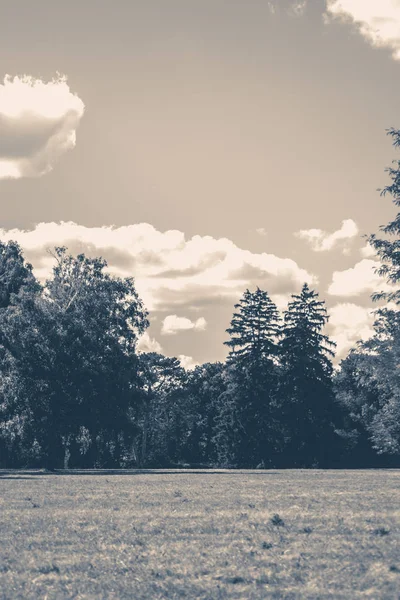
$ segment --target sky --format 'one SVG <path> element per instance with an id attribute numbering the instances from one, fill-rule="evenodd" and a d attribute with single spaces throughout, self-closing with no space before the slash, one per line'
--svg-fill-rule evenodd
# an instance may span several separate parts
<path id="1" fill-rule="evenodd" d="M 379 263 L 364 238 L 396 215 L 392 203 L 377 192 L 389 182 L 385 169 L 398 157 L 385 130 L 400 126 L 400 2 L 396 0 L 96 0 L 0 0 L 0 240 L 17 240 L 42 281 L 51 273 L 52 259 L 46 249 L 65 244 L 71 252 L 105 257 L 112 274 L 135 277 L 136 287 L 150 313 L 151 326 L 140 342 L 140 349 L 179 357 L 186 367 L 207 361 L 224 360 L 228 350 L 223 344 L 235 306 L 246 289 L 266 289 L 281 310 L 306 281 L 326 303 L 330 318 L 327 332 L 337 343 L 337 362 L 356 341 L 371 336 L 373 320 L 370 294 L 385 285 L 373 271 Z"/>

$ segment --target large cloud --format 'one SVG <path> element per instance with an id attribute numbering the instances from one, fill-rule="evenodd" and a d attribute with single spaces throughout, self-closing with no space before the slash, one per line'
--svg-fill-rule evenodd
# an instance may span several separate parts
<path id="1" fill-rule="evenodd" d="M 374 334 L 373 325 L 375 318 L 373 313 L 373 309 L 360 306 L 353 303 L 341 303 L 329 309 L 330 318 L 328 328 L 328 332 L 332 340 L 337 343 L 336 352 L 336 358 L 340 360 L 345 357 L 348 352 L 351 348 L 356 346 L 357 341 L 369 339 Z"/>
<path id="2" fill-rule="evenodd" d="M 400 4 L 398 0 L 328 0 L 327 7 L 327 15 L 328 19 L 337 18 L 347 21 L 354 22 L 363 36 L 374 46 L 379 47 L 385 47 L 391 49 L 396 60 L 400 60 Z"/>
<path id="3" fill-rule="evenodd" d="M 375 272 L 380 265 L 378 261 L 365 258 L 353 267 L 343 271 L 335 271 L 332 277 L 332 281 L 328 289 L 329 294 L 335 296 L 352 297 L 367 293 L 373 293 L 382 290 L 386 292 L 389 288 L 388 284 Z"/>
<path id="4" fill-rule="evenodd" d="M 76 145 L 76 130 L 84 111 L 84 104 L 78 96 L 71 93 L 65 76 L 61 76 L 47 83 L 29 76 L 15 77 L 6 76 L 0 87 L 0 179 L 40 176 L 50 171 L 58 158 L 65 152 Z"/>
<path id="5" fill-rule="evenodd" d="M 332 233 L 329 233 L 320 229 L 299 230 L 295 235 L 300 238 L 308 242 L 313 250 L 317 252 L 326 251 L 333 249 L 339 244 L 347 241 L 358 235 L 358 228 L 355 222 L 351 219 L 342 220 L 342 225 L 340 229 Z"/>
<path id="6" fill-rule="evenodd" d="M 66 245 L 72 253 L 83 252 L 90 256 L 102 256 L 108 261 L 110 270 L 120 276 L 135 276 L 137 288 L 149 310 L 165 311 L 169 314 L 190 308 L 200 310 L 205 306 L 214 305 L 228 300 L 230 304 L 237 300 L 246 287 L 257 285 L 276 294 L 297 291 L 304 281 L 312 285 L 316 283 L 316 278 L 305 270 L 299 267 L 295 261 L 265 253 L 255 253 L 239 248 L 230 239 L 198 235 L 186 240 L 184 233 L 176 230 L 161 232 L 146 223 L 119 227 L 86 227 L 71 223 L 40 223 L 31 231 L 11 230 L 0 230 L 0 238 L 4 240 L 14 239 L 19 242 L 27 258 L 33 265 L 38 277 L 43 279 L 49 275 L 54 261 L 46 250 L 57 245 Z"/>

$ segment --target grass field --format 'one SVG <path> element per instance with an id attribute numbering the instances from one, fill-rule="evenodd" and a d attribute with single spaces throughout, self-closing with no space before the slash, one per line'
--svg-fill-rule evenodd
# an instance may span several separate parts
<path id="1" fill-rule="evenodd" d="M 0 472 L 0 599 L 116 598 L 120 599 L 199 598 L 206 599 L 235 598 L 256 599 L 260 598 L 297 599 L 349 598 L 400 599 L 400 471 L 311 471 L 179 471 L 59 473 L 51 474 L 28 471 Z"/>

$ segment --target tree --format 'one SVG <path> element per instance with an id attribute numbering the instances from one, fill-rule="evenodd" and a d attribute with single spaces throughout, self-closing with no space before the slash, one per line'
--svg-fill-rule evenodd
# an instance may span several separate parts
<path id="1" fill-rule="evenodd" d="M 224 343 L 231 348 L 228 358 L 228 377 L 229 383 L 223 397 L 218 420 L 218 444 L 221 452 L 240 466 L 255 466 L 261 463 L 268 464 L 274 452 L 274 423 L 271 410 L 276 392 L 278 353 L 278 341 L 280 333 L 280 319 L 278 311 L 267 292 L 257 288 L 255 292 L 246 290 L 239 302 L 235 307 L 236 311 L 227 330 L 231 339 Z"/>
<path id="2" fill-rule="evenodd" d="M 331 379 L 333 371 L 332 360 L 335 345 L 322 331 L 328 319 L 325 303 L 318 300 L 318 294 L 304 284 L 300 294 L 293 296 L 284 315 L 283 337 L 280 344 L 282 365 L 280 392 L 282 417 L 285 427 L 284 440 L 285 451 L 281 459 L 290 466 L 323 466 L 332 463 L 335 450 L 333 424 L 336 411 Z"/>
<path id="3" fill-rule="evenodd" d="M 23 288 L 29 289 L 31 291 L 40 291 L 40 286 L 33 274 L 31 264 L 25 262 L 20 246 L 15 242 L 11 241 L 5 244 L 0 240 L 0 309 L 6 309 L 10 304 L 13 298 L 18 295 Z"/>
<path id="4" fill-rule="evenodd" d="M 266 360 L 275 360 L 277 352 L 277 340 L 280 334 L 279 313 L 276 306 L 269 297 L 268 293 L 257 288 L 255 292 L 251 292 L 247 289 L 240 300 L 234 307 L 238 311 L 233 314 L 230 327 L 226 331 L 230 336 L 230 340 L 223 343 L 231 348 L 227 361 L 238 363 L 244 361 L 247 367 L 250 364 L 258 365 Z"/>
<path id="5" fill-rule="evenodd" d="M 380 230 L 387 238 L 380 238 L 375 234 L 371 234 L 368 238 L 368 242 L 375 250 L 382 264 L 377 271 L 390 284 L 396 285 L 400 280 L 400 211 L 394 219 L 384 226 L 381 226 Z M 391 180 L 391 184 L 386 186 L 381 192 L 381 196 L 391 195 L 393 203 L 398 207 L 400 206 L 400 161 L 398 160 L 393 162 L 393 166 L 386 170 L 389 174 Z M 374 293 L 372 297 L 375 300 L 381 300 L 392 301 L 399 305 L 400 301 L 400 290 L 397 286 L 390 291 Z M 394 147 L 400 147 L 400 131 L 392 128 L 387 131 L 393 140 Z"/>
<path id="6" fill-rule="evenodd" d="M 32 429 L 32 417 L 19 394 L 19 388 L 16 376 L 18 365 L 13 355 L 10 340 L 8 323 L 10 318 L 15 314 L 17 318 L 21 311 L 21 306 L 25 303 L 34 303 L 41 291 L 41 287 L 32 273 L 32 266 L 25 261 L 18 243 L 11 241 L 7 243 L 0 242 L 0 465 L 13 464 L 18 465 L 29 459 L 29 453 L 32 448 L 33 439 L 29 438 L 28 429 Z M 21 329 L 21 334 L 25 333 Z"/>
<path id="7" fill-rule="evenodd" d="M 110 276 L 105 270 L 107 262 L 99 258 L 88 258 L 81 254 L 76 257 L 69 255 L 65 248 L 56 248 L 55 254 L 56 262 L 52 279 L 46 284 L 49 297 L 62 329 L 58 341 L 59 374 L 65 373 L 66 377 L 60 377 L 62 389 L 79 404 L 79 410 L 73 412 L 79 420 L 79 425 L 89 431 L 91 438 L 89 453 L 90 460 L 100 461 L 105 466 L 108 460 L 117 465 L 124 445 L 124 436 L 131 441 L 133 433 L 132 423 L 128 416 L 131 405 L 137 400 L 139 382 L 137 373 L 138 365 L 136 354 L 137 337 L 148 327 L 147 314 L 136 291 L 133 278 L 119 278 Z M 99 456 L 102 447 L 103 457 Z"/>
<path id="8" fill-rule="evenodd" d="M 138 463 L 142 466 L 168 466 L 173 461 L 179 459 L 179 449 L 184 443 L 188 433 L 186 408 L 183 404 L 184 389 L 186 374 L 177 357 L 170 358 L 154 352 L 140 354 L 139 360 L 139 371 L 143 392 L 138 421 L 140 432 L 140 448 L 137 452 Z"/>
<path id="9" fill-rule="evenodd" d="M 368 242 L 375 250 L 380 261 L 380 265 L 377 271 L 386 281 L 389 286 L 387 290 L 374 293 L 371 298 L 393 303 L 378 310 L 372 338 L 365 342 L 359 342 L 357 346 L 341 364 L 341 369 L 334 381 L 338 399 L 347 412 L 349 422 L 344 433 L 355 432 L 353 443 L 357 452 L 360 447 L 367 447 L 369 451 L 369 461 L 373 460 L 370 455 L 371 448 L 388 461 L 391 456 L 395 459 L 400 455 L 400 318 L 398 307 L 400 303 L 400 290 L 398 284 L 400 280 L 400 212 L 396 217 L 380 228 L 383 238 L 373 233 L 368 238 Z M 400 161 L 396 160 L 387 171 L 392 182 L 381 191 L 382 196 L 390 195 L 396 207 L 400 207 Z M 392 128 L 387 133 L 392 137 L 395 148 L 400 146 L 400 131 Z"/>
<path id="10" fill-rule="evenodd" d="M 226 389 L 226 379 L 224 366 L 221 362 L 200 364 L 187 374 L 187 386 L 186 403 L 189 420 L 189 433 L 183 450 L 183 459 L 191 464 L 218 464 L 218 447 L 216 435 L 216 426 L 221 404 L 221 397 Z"/>
<path id="11" fill-rule="evenodd" d="M 377 311 L 377 318 L 374 325 L 375 334 L 369 340 L 358 343 L 357 348 L 353 349 L 345 360 L 341 362 L 340 371 L 335 378 L 335 389 L 337 398 L 345 410 L 347 417 L 346 426 L 342 434 L 351 440 L 352 459 L 362 466 L 381 466 L 390 462 L 397 465 L 400 451 L 400 312 L 384 308 Z"/>
<path id="12" fill-rule="evenodd" d="M 117 464 L 126 440 L 132 437 L 132 423 L 128 412 L 138 393 L 137 362 L 135 352 L 137 338 L 148 324 L 144 308 L 136 292 L 132 278 L 123 279 L 112 277 L 105 272 L 106 262 L 99 258 L 89 259 L 82 254 L 75 257 L 69 255 L 65 248 L 56 248 L 54 256 L 56 260 L 52 278 L 46 283 L 43 293 L 34 295 L 20 294 L 3 319 L 3 333 L 13 362 L 12 383 L 9 388 L 30 417 L 29 422 L 34 424 L 34 438 L 42 456 L 43 464 L 51 469 L 65 465 L 65 456 L 71 454 L 72 461 L 79 461 L 80 451 L 85 453 L 88 464 Z M 85 442 L 81 449 L 76 447 L 84 437 Z"/>

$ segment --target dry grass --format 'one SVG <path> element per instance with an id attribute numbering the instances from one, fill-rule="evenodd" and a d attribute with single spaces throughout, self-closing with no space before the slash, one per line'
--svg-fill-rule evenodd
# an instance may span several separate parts
<path id="1" fill-rule="evenodd" d="M 60 474 L 25 472 L 0 472 L 0 599 L 127 598 L 139 599 L 180 598 L 310 599 L 343 598 L 399 599 L 400 595 L 400 471 L 269 471 L 152 472 Z"/>

